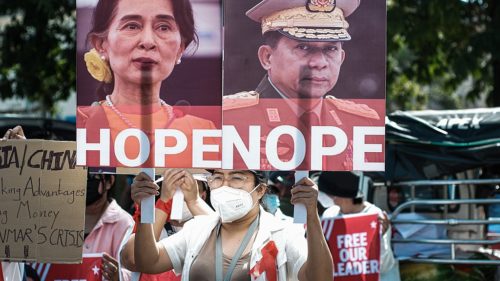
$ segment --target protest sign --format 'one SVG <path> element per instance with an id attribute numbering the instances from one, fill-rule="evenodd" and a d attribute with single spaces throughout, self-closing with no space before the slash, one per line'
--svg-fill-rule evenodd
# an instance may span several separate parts
<path id="1" fill-rule="evenodd" d="M 86 281 L 102 281 L 102 254 L 83 254 L 82 263 L 80 264 L 75 264 L 35 263 L 29 265 L 36 271 L 40 281 L 67 281 L 71 280 Z"/>
<path id="2" fill-rule="evenodd" d="M 337 281 L 378 281 L 380 269 L 380 227 L 377 214 L 361 214 L 357 215 L 349 215 L 322 220 L 322 227 L 333 258 L 334 272 L 334 279 Z"/>
<path id="3" fill-rule="evenodd" d="M 130 102 L 120 105 L 120 95 L 112 89 L 121 85 L 112 78 L 121 71 L 108 62 L 108 50 L 89 50 L 95 42 L 86 43 L 83 35 L 78 41 L 80 69 L 88 68 L 79 72 L 77 125 L 78 165 L 105 167 L 189 167 L 276 170 L 363 170 L 378 171 L 384 169 L 385 55 L 386 18 L 385 0 L 364 1 L 358 8 L 359 1 L 268 1 L 277 16 L 269 18 L 271 11 L 266 5 L 256 5 L 259 0 L 245 1 L 225 1 L 224 56 L 224 103 L 220 101 L 219 85 L 201 89 L 200 94 L 179 96 L 171 91 L 167 95 L 163 87 L 140 87 L 141 101 L 155 100 L 151 104 Z M 308 34 L 311 45 L 301 49 L 302 57 L 288 58 L 284 64 L 272 65 L 264 56 L 273 54 L 269 50 L 261 52 L 262 33 L 270 31 L 288 32 L 287 39 L 301 42 L 301 28 L 312 32 L 319 29 L 323 34 Z M 211 18 L 220 24 L 220 5 L 194 3 L 196 22 L 210 23 Z M 145 63 L 136 62 L 138 71 L 136 79 L 139 86 L 165 84 L 178 78 L 167 75 L 164 82 L 155 80 L 154 69 L 140 66 Z M 183 78 L 210 77 L 212 81 L 219 81 L 220 72 L 205 68 L 199 66 L 201 58 L 194 56 L 195 66 Z M 84 12 L 78 13 L 79 34 L 92 34 L 88 18 L 92 16 L 93 8 L 80 5 Z M 309 63 L 320 52 L 329 66 L 319 71 Z M 212 23 L 211 36 L 202 36 L 206 38 L 221 38 L 219 25 Z M 293 22 L 294 17 L 305 26 L 281 26 L 280 22 Z M 260 30 L 259 25 L 265 18 L 272 27 Z M 212 59 L 221 57 L 210 47 Z M 300 2 L 303 9 L 297 12 L 294 5 Z M 199 82 L 178 84 L 183 87 Z M 104 71 L 98 76 L 92 69 Z M 292 21 L 280 20 L 291 15 Z M 223 108 L 223 121 L 221 126 L 221 104 Z M 95 97 L 89 94 L 98 88 Z M 339 41 L 345 41 L 344 45 L 338 46 Z M 99 85 L 92 77 L 103 82 Z M 323 16 L 332 17 L 330 22 Z M 85 55 L 87 65 L 83 65 Z"/>
<path id="4" fill-rule="evenodd" d="M 225 2 L 223 112 L 223 155 L 222 166 L 228 169 L 295 170 L 344 170 L 379 171 L 384 170 L 384 141 L 386 41 L 386 0 L 361 1 L 353 0 L 338 1 L 236 0 Z"/>
<path id="5" fill-rule="evenodd" d="M 146 1 L 141 2 L 140 6 L 113 2 L 123 6 L 118 9 L 106 8 L 106 1 L 91 1 L 77 0 L 77 132 L 78 164 L 93 167 L 120 167 L 153 168 L 157 167 L 184 168 L 199 167 L 210 168 L 221 167 L 219 150 L 221 121 L 221 84 L 222 28 L 221 5 L 218 1 L 174 1 L 172 5 L 159 5 Z M 131 15 L 141 18 L 140 29 L 136 21 L 120 22 L 121 17 L 127 19 Z M 126 48 L 112 40 L 129 43 Z M 153 17 L 159 24 L 146 22 Z M 199 44 L 194 43 L 193 38 L 199 39 Z M 117 10 L 119 14 L 111 13 Z"/>
<path id="6" fill-rule="evenodd" d="M 0 142 L 0 259 L 14 261 L 27 261 L 72 263 L 81 261 L 82 248 L 84 237 L 84 225 L 86 182 L 86 169 L 76 166 L 76 146 L 75 142 L 32 140 L 12 140 Z"/>

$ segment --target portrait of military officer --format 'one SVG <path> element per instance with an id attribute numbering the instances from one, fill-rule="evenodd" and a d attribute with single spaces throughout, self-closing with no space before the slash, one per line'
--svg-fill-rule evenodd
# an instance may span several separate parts
<path id="1" fill-rule="evenodd" d="M 234 125 L 243 137 L 248 137 L 246 128 L 255 124 L 262 128 L 261 147 L 265 147 L 266 136 L 272 129 L 284 124 L 296 127 L 304 134 L 306 141 L 310 138 L 312 126 L 335 126 L 343 130 L 349 139 L 347 146 L 342 153 L 324 160 L 326 169 L 335 170 L 352 170 L 353 144 L 353 126 L 384 126 L 384 102 L 364 103 L 336 97 L 330 93 L 337 83 L 342 66 L 348 56 L 348 51 L 344 49 L 344 42 L 351 40 L 349 32 L 349 17 L 361 5 L 360 0 L 263 0 L 245 13 L 247 17 L 260 24 L 262 35 L 262 43 L 256 52 L 261 66 L 265 71 L 265 75 L 254 90 L 232 93 L 223 97 L 223 125 Z M 278 143 L 278 152 L 280 159 L 287 161 L 295 148 L 291 139 L 283 136 Z M 383 162 L 383 153 L 368 153 L 367 157 L 374 161 Z M 367 142 L 373 141 L 383 146 L 383 136 L 366 137 Z M 308 161 L 311 151 L 308 146 L 304 162 L 299 167 L 308 168 Z M 265 157 L 261 157 L 261 169 L 272 169 Z M 325 137 L 324 145 L 334 145 L 336 141 L 333 137 Z"/>

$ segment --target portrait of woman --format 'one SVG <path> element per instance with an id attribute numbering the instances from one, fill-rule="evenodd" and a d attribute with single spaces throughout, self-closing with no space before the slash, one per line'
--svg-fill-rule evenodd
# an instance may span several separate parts
<path id="1" fill-rule="evenodd" d="M 123 0 L 99 0 L 93 12 L 92 23 L 86 39 L 91 48 L 84 56 L 87 70 L 93 78 L 101 82 L 97 91 L 97 99 L 91 104 L 79 105 L 77 112 L 77 128 L 86 128 L 87 143 L 100 142 L 100 129 L 110 129 L 110 151 L 111 159 L 110 166 L 125 166 L 114 158 L 114 143 L 119 133 L 128 128 L 140 129 L 148 138 L 150 145 L 149 157 L 141 167 L 154 167 L 154 138 L 156 129 L 174 129 L 184 133 L 188 143 L 184 151 L 165 159 L 165 167 L 192 167 L 192 133 L 194 129 L 215 129 L 221 114 L 217 112 L 217 106 L 211 108 L 210 114 L 203 114 L 207 107 L 196 108 L 197 117 L 189 113 L 194 110 L 189 106 L 173 106 L 164 101 L 159 94 L 163 81 L 168 79 L 177 65 L 181 64 L 184 51 L 192 44 L 195 50 L 198 43 L 192 7 L 189 0 L 161 0 L 145 1 Z M 127 158 L 134 159 L 141 153 L 141 143 L 135 138 L 127 138 L 124 151 Z M 175 138 L 166 138 L 166 146 L 175 146 L 176 142 Z M 216 144 L 216 139 L 205 139 L 203 144 Z M 214 153 L 208 158 L 216 160 L 219 156 Z M 89 166 L 93 166 L 92 157 L 87 157 Z M 175 92 L 175 89 L 168 89 L 167 93 Z M 77 95 L 88 95 L 88 93 L 80 93 Z"/>

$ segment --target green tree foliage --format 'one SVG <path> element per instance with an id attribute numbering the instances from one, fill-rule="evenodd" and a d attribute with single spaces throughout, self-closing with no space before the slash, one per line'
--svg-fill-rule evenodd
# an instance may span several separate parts
<path id="1" fill-rule="evenodd" d="M 7 98 L 17 96 L 27 98 L 31 101 L 37 101 L 46 113 L 53 113 L 55 101 L 66 99 L 75 88 L 76 68 L 75 56 L 76 52 L 76 8 L 74 0 L 24 0 L 20 1 L 0 0 L 0 15 L 5 18 L 7 23 L 1 28 L 0 45 L 0 98 Z"/>
<path id="2" fill-rule="evenodd" d="M 452 95 L 466 80 L 471 86 L 466 99 L 475 100 L 486 94 L 488 106 L 500 106 L 500 0 L 388 0 L 388 100 L 390 109 L 422 109 L 432 100 L 437 101 L 444 107 L 452 107 L 460 103 Z"/>

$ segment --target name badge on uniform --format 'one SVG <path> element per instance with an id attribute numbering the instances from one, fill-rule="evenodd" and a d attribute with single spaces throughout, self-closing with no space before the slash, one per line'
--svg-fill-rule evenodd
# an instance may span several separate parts
<path id="1" fill-rule="evenodd" d="M 268 120 L 271 122 L 281 122 L 279 113 L 278 108 L 267 108 L 266 110 L 267 112 Z"/>

